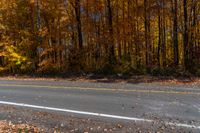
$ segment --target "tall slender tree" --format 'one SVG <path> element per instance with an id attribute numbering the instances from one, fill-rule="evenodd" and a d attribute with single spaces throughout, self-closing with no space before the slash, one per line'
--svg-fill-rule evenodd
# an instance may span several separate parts
<path id="1" fill-rule="evenodd" d="M 179 55 L 178 40 L 178 18 L 177 20 L 178 16 L 177 18 L 178 12 L 178 4 L 177 0 L 172 0 L 172 4 L 173 18 L 173 40 L 174 54 L 174 65 L 177 66 L 178 66 L 179 62 Z"/>

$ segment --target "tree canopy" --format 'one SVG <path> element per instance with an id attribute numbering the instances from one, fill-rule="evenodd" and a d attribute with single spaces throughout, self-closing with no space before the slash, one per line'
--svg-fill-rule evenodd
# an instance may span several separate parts
<path id="1" fill-rule="evenodd" d="M 176 71 L 184 72 L 188 71 L 195 74 L 200 74 L 200 2 L 197 0 L 0 0 L 0 72 L 19 73 L 37 72 L 44 73 L 55 73 L 76 72 L 85 71 L 83 72 L 118 73 L 132 73 L 138 74 L 153 73 L 164 74 L 173 73 Z"/>

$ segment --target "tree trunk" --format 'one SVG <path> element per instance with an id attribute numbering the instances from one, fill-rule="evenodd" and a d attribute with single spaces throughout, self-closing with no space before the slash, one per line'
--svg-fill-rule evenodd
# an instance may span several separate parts
<path id="1" fill-rule="evenodd" d="M 108 17 L 107 15 L 108 19 L 107 17 L 108 21 L 109 35 L 108 53 L 108 56 L 109 64 L 115 64 L 115 57 L 114 44 L 113 29 L 113 20 L 112 11 L 111 4 L 110 0 L 107 0 L 107 7 Z"/>
<path id="2" fill-rule="evenodd" d="M 35 0 L 34 3 L 35 3 L 36 13 L 36 19 L 37 17 L 36 22 L 36 44 L 34 48 L 32 57 L 34 59 L 33 63 L 34 61 L 34 67 L 37 71 L 38 67 L 39 62 L 40 64 L 39 59 L 40 61 L 39 57 L 39 53 L 37 52 L 37 48 L 41 43 L 41 39 L 39 35 L 39 32 L 41 28 L 41 17 L 40 4 L 40 0 Z"/>
<path id="3" fill-rule="evenodd" d="M 161 63 L 160 62 L 160 58 L 161 44 L 161 17 L 160 6 L 158 9 L 158 28 L 159 30 L 158 35 L 159 33 L 158 38 L 158 48 L 157 51 L 158 49 L 157 54 L 158 67 L 160 67 Z"/>
<path id="4" fill-rule="evenodd" d="M 81 9 L 80 4 L 80 0 L 76 0 L 75 3 L 75 12 L 77 24 L 77 30 L 78 38 L 78 42 L 79 50 L 82 50 L 83 45 L 82 30 L 81 15 L 80 7 Z"/>
<path id="5" fill-rule="evenodd" d="M 145 50 L 146 62 L 146 67 L 149 68 L 150 62 L 149 62 L 151 57 L 150 56 L 151 48 L 150 44 L 151 46 L 150 41 L 150 20 L 149 5 L 149 0 L 144 0 L 144 20 L 145 34 L 145 48 L 146 46 Z"/>
<path id="6" fill-rule="evenodd" d="M 184 33 L 183 37 L 184 45 L 184 65 L 186 70 L 188 70 L 190 66 L 189 57 L 189 51 L 188 36 L 188 19 L 187 4 L 187 0 L 183 0 L 183 4 L 184 14 Z"/>
<path id="7" fill-rule="evenodd" d="M 178 10 L 177 12 L 178 8 L 178 5 L 177 0 L 173 0 L 175 1 L 172 1 L 173 18 L 173 41 L 174 55 L 174 65 L 177 67 L 179 63 L 179 55 L 178 40 L 178 25 L 177 14 Z"/>

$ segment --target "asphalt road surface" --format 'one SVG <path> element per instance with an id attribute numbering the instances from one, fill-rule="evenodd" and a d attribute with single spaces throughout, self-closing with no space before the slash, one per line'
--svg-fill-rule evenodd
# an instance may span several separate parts
<path id="1" fill-rule="evenodd" d="M 138 84 L 116 83 L 94 83 L 75 81 L 42 81 L 4 80 L 0 80 L 0 105 L 7 105 L 22 106 L 26 108 L 43 109 L 45 110 L 58 111 L 85 117 L 99 117 L 103 119 L 118 121 L 141 121 L 146 122 L 158 120 L 158 119 L 172 125 L 181 126 L 188 128 L 194 128 L 200 131 L 200 85 L 163 85 L 160 83 L 142 83 Z"/>

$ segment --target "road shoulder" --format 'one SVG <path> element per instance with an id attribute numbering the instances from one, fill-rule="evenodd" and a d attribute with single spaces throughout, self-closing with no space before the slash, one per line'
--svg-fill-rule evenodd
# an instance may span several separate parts
<path id="1" fill-rule="evenodd" d="M 160 132 L 168 132 L 172 133 L 181 132 L 198 132 L 193 129 L 171 126 L 164 124 L 161 122 L 147 123 L 123 122 L 108 121 L 96 118 L 85 118 L 61 113 L 51 112 L 47 112 L 39 110 L 34 110 L 9 106 L 2 106 L 1 104 L 0 109 L 0 120 L 6 120 L 7 122 L 14 123 L 14 125 L 20 124 L 29 125 L 36 128 L 38 132 L 56 132 L 54 131 L 61 132 L 79 132 L 83 133 L 98 132 L 107 132 L 109 133 L 114 132 L 119 133 L 124 132 L 128 133 L 153 132 L 159 133 Z"/>

